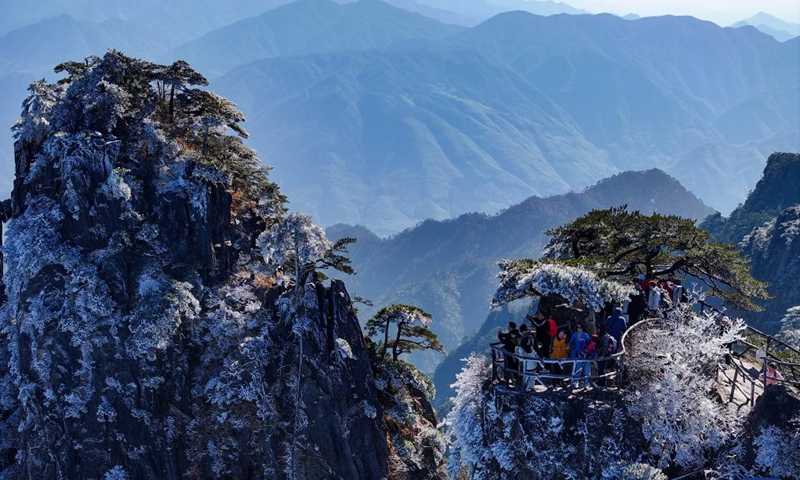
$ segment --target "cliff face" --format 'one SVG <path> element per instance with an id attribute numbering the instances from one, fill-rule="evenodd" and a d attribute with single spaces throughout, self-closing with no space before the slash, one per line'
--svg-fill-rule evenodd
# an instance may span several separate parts
<path id="1" fill-rule="evenodd" d="M 728 218 L 724 218 L 718 213 L 708 217 L 701 226 L 712 233 L 717 241 L 733 243 L 738 243 L 754 229 L 773 219 L 783 210 L 800 203 L 800 189 L 796 188 L 800 180 L 800 153 L 775 152 L 768 157 L 762 176 L 743 204 L 739 205 Z"/>
<path id="2" fill-rule="evenodd" d="M 427 464 L 420 454 L 398 459 L 388 438 L 383 404 L 388 404 L 375 378 L 359 324 L 343 282 L 333 280 L 328 288 L 311 276 L 294 278 L 281 266 L 270 265 L 266 255 L 286 246 L 255 241 L 267 228 L 285 223 L 283 201 L 250 150 L 224 132 L 238 121 L 238 113 L 224 99 L 192 89 L 178 77 L 201 83 L 187 65 L 153 66 L 111 52 L 84 65 L 66 65 L 70 77 L 62 85 L 34 84 L 16 132 L 16 177 L 4 251 L 6 296 L 0 312 L 0 478 L 320 478 L 375 479 L 392 477 L 400 464 L 411 473 L 438 469 L 442 455 Z M 408 420 L 410 430 L 429 405 L 424 395 Z M 165 82 L 175 83 L 171 102 Z M 294 258 L 302 255 L 295 242 Z"/>
<path id="3" fill-rule="evenodd" d="M 800 234 L 798 227 L 798 207 L 800 203 L 800 154 L 776 152 L 769 156 L 761 178 L 744 203 L 734 210 L 728 218 L 723 218 L 718 214 L 708 217 L 700 226 L 711 232 L 716 240 L 738 244 L 742 250 L 751 260 L 751 270 L 754 277 L 769 284 L 768 291 L 774 298 L 760 304 L 765 308 L 762 312 L 738 312 L 752 325 L 769 333 L 775 333 L 787 309 L 800 304 L 800 290 L 794 280 L 800 272 L 800 243 L 797 239 Z"/>
<path id="4" fill-rule="evenodd" d="M 769 282 L 768 289 L 773 298 L 763 302 L 764 312 L 749 312 L 745 314 L 749 323 L 768 332 L 773 333 L 779 329 L 781 320 L 789 308 L 800 305 L 800 287 L 797 283 L 797 279 L 800 274 L 800 205 L 784 209 L 776 218 L 753 231 L 742 243 L 744 253 L 752 259 L 752 273 L 754 277 Z"/>

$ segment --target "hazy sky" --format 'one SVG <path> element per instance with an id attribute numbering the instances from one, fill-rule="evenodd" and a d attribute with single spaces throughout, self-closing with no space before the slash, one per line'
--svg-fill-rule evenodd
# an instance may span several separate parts
<path id="1" fill-rule="evenodd" d="M 689 15 L 699 18 L 713 21 L 723 26 L 748 18 L 761 11 L 771 14 L 786 21 L 800 24 L 800 0 L 560 0 L 572 6 L 592 12 L 606 11 L 611 13 L 620 14 L 635 13 L 641 16 L 670 15 Z"/>

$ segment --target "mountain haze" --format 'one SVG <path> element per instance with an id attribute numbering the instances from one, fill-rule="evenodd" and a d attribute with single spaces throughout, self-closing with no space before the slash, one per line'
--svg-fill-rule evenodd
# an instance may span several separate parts
<path id="1" fill-rule="evenodd" d="M 343 5 L 329 0 L 298 0 L 259 15 L 230 25 L 207 34 L 166 54 L 167 59 L 182 58 L 209 76 L 222 74 L 239 65 L 263 58 L 285 55 L 292 55 L 341 50 L 363 50 L 377 48 L 408 40 L 440 37 L 463 29 L 452 25 L 446 25 L 418 14 L 399 9 L 377 0 L 361 0 Z"/>
<path id="2" fill-rule="evenodd" d="M 338 52 L 260 60 L 235 69 L 216 80 L 219 89 L 239 104 L 250 120 L 249 131 L 260 133 L 254 145 L 276 168 L 275 172 L 300 209 L 309 211 L 324 224 L 339 222 L 363 224 L 381 235 L 397 232 L 426 218 L 445 219 L 467 211 L 492 212 L 521 201 L 531 195 L 550 195 L 583 188 L 604 177 L 625 170 L 658 167 L 671 174 L 719 211 L 729 212 L 752 187 L 769 152 L 800 148 L 800 50 L 795 40 L 782 43 L 752 29 L 727 29 L 688 17 L 656 17 L 630 21 L 609 15 L 557 15 L 544 18 L 519 11 L 499 15 L 478 26 L 425 44 L 359 52 Z"/>
<path id="3" fill-rule="evenodd" d="M 750 25 L 780 41 L 785 41 L 789 39 L 800 35 L 800 24 L 790 23 L 763 12 L 759 13 L 747 19 L 732 24 L 731 27 L 736 28 Z"/>
<path id="4" fill-rule="evenodd" d="M 544 16 L 564 13 L 569 14 L 583 14 L 587 11 L 574 8 L 566 3 L 549 1 L 525 0 L 416 0 L 419 2 L 438 9 L 456 12 L 478 23 L 500 13 L 517 10 Z"/>
<path id="5" fill-rule="evenodd" d="M 230 0 L 223 2 L 212 0 L 139 0 L 135 2 L 124 0 L 26 0 L 25 2 L 9 1 L 0 2 L 0 34 L 53 17 L 66 14 L 80 20 L 96 23 L 100 23 L 111 20 L 117 20 L 137 25 L 148 22 L 152 25 L 161 27 L 152 31 L 184 36 L 184 41 L 238 20 L 259 14 L 268 9 L 288 2 L 288 0 Z"/>

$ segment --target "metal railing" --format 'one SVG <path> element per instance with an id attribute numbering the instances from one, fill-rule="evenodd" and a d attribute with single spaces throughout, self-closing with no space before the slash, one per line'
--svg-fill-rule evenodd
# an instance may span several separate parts
<path id="1" fill-rule="evenodd" d="M 773 336 L 747 325 L 745 329 L 745 339 L 736 340 L 730 349 L 730 354 L 734 360 L 731 365 L 735 368 L 732 379 L 720 364 L 717 369 L 731 384 L 731 391 L 729 395 L 729 402 L 732 402 L 737 390 L 744 395 L 751 407 L 755 400 L 757 383 L 761 382 L 762 392 L 767 386 L 768 382 L 800 389 L 800 363 L 789 361 L 776 355 L 779 352 L 800 360 L 800 349 L 788 344 Z M 760 366 L 759 376 L 754 377 L 743 367 L 742 362 L 747 357 Z M 783 376 L 783 379 L 767 379 L 766 372 L 768 363 L 774 363 Z M 705 302 L 699 301 L 700 313 L 709 310 L 725 315 L 723 311 Z M 760 357 L 758 351 L 763 347 L 763 357 Z M 757 341 L 760 345 L 754 344 L 751 340 Z"/>
<path id="2" fill-rule="evenodd" d="M 717 364 L 717 375 L 722 374 L 731 384 L 731 389 L 728 400 L 729 403 L 733 403 L 737 390 L 745 397 L 746 403 L 752 406 L 754 403 L 757 380 L 752 377 L 743 367 L 740 363 L 735 360 L 731 363 L 734 369 L 734 374 L 731 379 L 727 371 L 723 368 L 721 364 Z M 741 386 L 749 383 L 747 389 Z"/>
<path id="3" fill-rule="evenodd" d="M 501 382 L 511 379 L 515 380 L 515 386 L 519 391 L 534 390 L 536 384 L 548 387 L 565 383 L 591 385 L 595 388 L 601 389 L 613 386 L 620 388 L 625 367 L 626 350 L 625 345 L 628 334 L 639 326 L 651 322 L 643 321 L 637 323 L 626 330 L 621 339 L 619 351 L 610 356 L 595 358 L 568 358 L 560 359 L 526 356 L 510 352 L 504 349 L 501 342 L 491 343 L 492 381 Z"/>

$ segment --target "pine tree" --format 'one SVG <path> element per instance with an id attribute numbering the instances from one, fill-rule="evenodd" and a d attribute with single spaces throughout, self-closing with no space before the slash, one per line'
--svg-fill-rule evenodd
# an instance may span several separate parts
<path id="1" fill-rule="evenodd" d="M 628 277 L 642 272 L 650 278 L 671 273 L 680 273 L 695 277 L 707 286 L 711 294 L 723 298 L 735 307 L 755 310 L 760 308 L 752 302 L 752 298 L 763 299 L 768 298 L 764 283 L 753 278 L 750 273 L 748 260 L 739 253 L 734 245 L 711 242 L 709 233 L 697 227 L 692 219 L 656 213 L 648 216 L 636 211 L 629 212 L 626 206 L 604 210 L 595 210 L 567 224 L 548 231 L 552 238 L 545 250 L 544 257 L 587 267 L 604 276 L 617 277 Z"/>
<path id="2" fill-rule="evenodd" d="M 381 358 L 386 358 L 387 351 L 391 350 L 392 360 L 397 361 L 400 355 L 420 350 L 432 350 L 444 353 L 444 349 L 437 337 L 430 329 L 431 315 L 417 307 L 399 304 L 395 304 L 380 310 L 374 317 L 367 321 L 366 325 L 369 336 L 383 335 L 383 340 L 378 346 L 381 352 Z M 390 339 L 392 325 L 395 325 L 394 338 Z"/>

